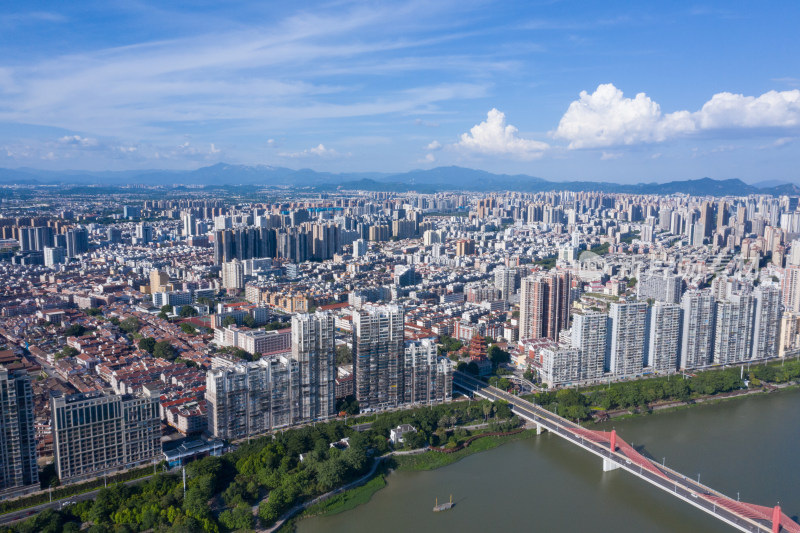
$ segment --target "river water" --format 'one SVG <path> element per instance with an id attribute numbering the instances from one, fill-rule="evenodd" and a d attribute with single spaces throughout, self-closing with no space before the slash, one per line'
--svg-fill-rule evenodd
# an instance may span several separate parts
<path id="1" fill-rule="evenodd" d="M 730 527 L 622 470 L 603 473 L 600 459 L 555 436 L 547 433 L 531 439 L 512 443 L 468 457 L 452 465 L 434 471 L 391 473 L 386 487 L 375 494 L 369 503 L 338 515 L 305 519 L 298 523 L 298 533 L 486 532 L 558 532 L 563 531 L 720 533 L 733 531 Z M 614 427 L 622 438 L 659 461 L 665 457 L 667 465 L 701 481 L 732 497 L 767 506 L 780 502 L 785 513 L 796 518 L 800 513 L 800 391 L 786 391 L 597 425 L 599 430 Z M 452 493 L 456 506 L 448 512 L 432 513 L 435 498 L 445 502 Z"/>

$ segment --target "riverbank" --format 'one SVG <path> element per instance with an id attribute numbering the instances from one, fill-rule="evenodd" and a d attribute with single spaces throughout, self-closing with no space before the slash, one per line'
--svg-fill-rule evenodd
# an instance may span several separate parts
<path id="1" fill-rule="evenodd" d="M 785 384 L 773 385 L 769 388 L 750 389 L 728 393 L 704 396 L 684 402 L 676 401 L 648 406 L 647 410 L 621 410 L 608 413 L 608 420 L 626 420 L 639 417 L 683 410 L 702 405 L 712 405 L 744 398 L 800 389 L 800 383 L 793 382 Z M 596 423 L 602 423 L 608 421 L 587 421 L 582 424 L 587 427 Z"/>
<path id="2" fill-rule="evenodd" d="M 468 456 L 493 449 L 508 443 L 530 438 L 536 435 L 536 430 L 523 430 L 507 435 L 481 437 L 471 442 L 469 446 L 452 453 L 446 453 L 429 450 L 420 453 L 412 452 L 401 452 L 377 458 L 379 462 L 371 473 L 351 485 L 358 485 L 345 490 L 340 489 L 311 501 L 302 509 L 294 509 L 274 526 L 264 533 L 294 533 L 297 523 L 305 518 L 335 515 L 355 508 L 370 501 L 374 494 L 386 486 L 386 477 L 391 470 L 404 471 L 412 471 L 433 470 L 455 463 Z"/>
<path id="3" fill-rule="evenodd" d="M 489 450 L 508 443 L 529 438 L 536 435 L 536 430 L 524 430 L 519 432 L 502 436 L 488 436 L 479 438 L 471 442 L 470 445 L 452 453 L 447 453 L 432 451 L 425 454 L 397 456 L 393 457 L 395 464 L 395 470 L 402 471 L 417 471 L 432 470 L 447 466 L 473 454 Z"/>

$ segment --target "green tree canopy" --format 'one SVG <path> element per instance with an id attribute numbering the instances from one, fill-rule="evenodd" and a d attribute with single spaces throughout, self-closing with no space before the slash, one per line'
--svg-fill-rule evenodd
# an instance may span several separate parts
<path id="1" fill-rule="evenodd" d="M 138 344 L 139 348 L 153 355 L 156 343 L 155 338 L 149 337 L 145 337 L 140 340 Z"/>
<path id="2" fill-rule="evenodd" d="M 180 317 L 185 318 L 193 317 L 198 316 L 197 310 L 193 307 L 189 305 L 185 305 L 181 307 L 179 315 Z"/>
<path id="3" fill-rule="evenodd" d="M 154 344 L 153 356 L 163 358 L 170 361 L 174 360 L 178 356 L 177 352 L 172 344 L 168 341 L 161 341 Z"/>
<path id="4" fill-rule="evenodd" d="M 86 332 L 86 328 L 83 325 L 75 323 L 77 324 L 72 324 L 65 329 L 65 335 L 68 336 L 80 337 Z"/>
<path id="5" fill-rule="evenodd" d="M 141 326 L 139 321 L 137 317 L 132 316 L 125 319 L 120 322 L 119 327 L 128 334 L 132 334 L 138 332 Z"/>

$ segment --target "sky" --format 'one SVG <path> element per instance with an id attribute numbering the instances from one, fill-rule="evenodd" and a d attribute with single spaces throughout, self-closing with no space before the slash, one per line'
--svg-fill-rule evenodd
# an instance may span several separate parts
<path id="1" fill-rule="evenodd" d="M 800 182 L 800 1 L 656 2 L 525 1 L 257 2 L 103 0 L 72 2 L 8 0 L 0 4 L 0 167 L 63 170 L 192 169 L 219 163 L 258 164 L 336 172 L 397 172 L 453 165 L 555 180 L 664 181 L 705 177 Z"/>

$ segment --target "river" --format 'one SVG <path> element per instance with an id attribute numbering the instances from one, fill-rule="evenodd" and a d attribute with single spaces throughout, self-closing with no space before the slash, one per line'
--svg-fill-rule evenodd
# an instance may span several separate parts
<path id="1" fill-rule="evenodd" d="M 388 483 L 368 504 L 334 516 L 308 518 L 298 523 L 298 533 L 476 532 L 492 531 L 557 532 L 563 531 L 721 533 L 734 530 L 714 518 L 623 471 L 603 472 L 600 459 L 549 433 L 528 440 L 515 442 L 470 456 L 450 466 L 427 472 L 394 472 L 387 477 Z M 732 497 L 767 506 L 780 502 L 785 513 L 796 518 L 800 513 L 800 389 L 706 405 L 598 425 L 598 430 L 615 428 L 622 438 L 659 460 L 665 457 L 667 465 L 701 481 Z M 456 506 L 452 511 L 432 513 L 435 498 L 445 502 L 452 493 Z"/>

